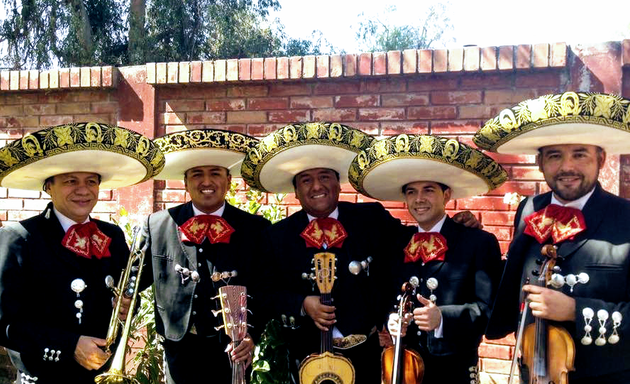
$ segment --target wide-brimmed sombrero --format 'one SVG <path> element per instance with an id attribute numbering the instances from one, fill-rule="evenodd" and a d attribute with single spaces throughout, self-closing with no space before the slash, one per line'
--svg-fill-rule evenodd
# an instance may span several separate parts
<path id="1" fill-rule="evenodd" d="M 205 166 L 221 166 L 228 169 L 233 176 L 239 176 L 241 163 L 246 153 L 258 143 L 257 139 L 246 135 L 230 131 L 209 129 L 196 129 L 172 133 L 155 139 L 155 144 L 161 149 L 165 156 L 166 162 L 164 169 L 156 178 L 162 180 L 183 180 L 185 171 L 194 167 Z"/>
<path id="2" fill-rule="evenodd" d="M 247 184 L 262 191 L 276 193 L 286 193 L 293 192 L 293 186 L 292 181 L 295 175 L 306 170 L 316 168 L 327 168 L 335 170 L 339 173 L 341 184 L 348 181 L 348 168 L 352 160 L 358 153 L 369 145 L 373 138 L 362 131 L 337 123 L 317 122 L 315 123 L 295 124 L 286 126 L 272 133 L 260 141 L 256 147 L 248 152 L 242 164 L 241 173 Z"/>
<path id="3" fill-rule="evenodd" d="M 128 186 L 145 181 L 159 173 L 164 165 L 164 156 L 151 140 L 141 134 L 121 127 L 92 122 L 61 125 L 36 131 L 12 142 L 0 149 L 0 183 L 2 187 L 32 190 L 41 190 L 43 183 L 48 177 L 69 172 L 92 172 L 101 175 L 101 188 L 108 189 Z"/>
<path id="4" fill-rule="evenodd" d="M 495 152 L 507 154 L 536 154 L 540 147 L 563 144 L 589 144 L 602 147 L 610 154 L 630 153 L 630 100 L 615 95 L 596 93 L 564 92 L 566 93 L 546 95 L 538 98 L 524 101 L 514 107 L 504 110 L 496 117 L 490 120 L 475 134 L 473 141 L 480 148 Z"/>
<path id="5" fill-rule="evenodd" d="M 455 199 L 483 194 L 498 187 L 507 180 L 507 173 L 498 163 L 478 150 L 454 139 L 428 135 L 400 135 L 376 140 L 365 150 L 359 153 L 352 162 L 349 171 L 350 182 L 356 190 L 367 196 L 381 200 L 404 201 L 402 186 L 417 181 L 431 181 L 441 183 L 450 187 L 452 191 L 452 198 Z"/>

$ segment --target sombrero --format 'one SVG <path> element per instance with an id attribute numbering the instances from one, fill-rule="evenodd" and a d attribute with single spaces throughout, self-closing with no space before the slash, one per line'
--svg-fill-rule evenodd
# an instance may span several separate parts
<path id="1" fill-rule="evenodd" d="M 351 184 L 356 190 L 365 195 L 380 200 L 404 201 L 402 186 L 417 181 L 430 181 L 442 183 L 450 187 L 452 191 L 452 198 L 455 199 L 483 194 L 503 184 L 507 179 L 507 173 L 497 162 L 481 152 L 454 139 L 428 135 L 413 135 L 402 134 L 374 141 L 367 149 L 359 153 L 350 165 L 349 174 Z"/>
<path id="2" fill-rule="evenodd" d="M 0 183 L 2 187 L 32 190 L 41 190 L 44 181 L 51 176 L 72 172 L 92 172 L 101 175 L 101 188 L 106 189 L 124 187 L 145 181 L 157 174 L 164 165 L 164 156 L 151 140 L 141 134 L 124 128 L 106 124 L 92 122 L 61 125 L 36 131 L 12 142 L 0 149 Z"/>
<path id="3" fill-rule="evenodd" d="M 610 154 L 630 153 L 630 100 L 615 95 L 596 93 L 586 93 L 566 92 L 561 94 L 554 94 L 542 96 L 536 99 L 526 100 L 511 108 L 505 109 L 496 117 L 490 120 L 475 134 L 473 141 L 480 148 L 495 152 L 507 154 L 536 154 L 540 147 L 563 144 L 589 144 L 602 147 Z"/>
<path id="4" fill-rule="evenodd" d="M 248 152 L 242 164 L 241 173 L 247 184 L 262 191 L 276 193 L 286 193 L 293 192 L 293 186 L 292 181 L 295 175 L 306 170 L 316 168 L 328 168 L 337 171 L 340 176 L 340 183 L 348 182 L 348 166 L 357 153 L 368 146 L 373 138 L 362 131 L 337 123 L 317 122 L 313 123 L 288 125 L 272 133 L 260 141 L 256 147 Z"/>
<path id="5" fill-rule="evenodd" d="M 166 163 L 161 173 L 154 178 L 161 180 L 172 180 L 183 179 L 185 171 L 194 167 L 203 166 L 221 166 L 227 168 L 233 176 L 240 176 L 240 165 L 247 151 L 255 146 L 259 140 L 243 134 L 224 130 L 204 129 L 196 129 L 172 133 L 155 139 L 155 143 L 164 153 Z"/>

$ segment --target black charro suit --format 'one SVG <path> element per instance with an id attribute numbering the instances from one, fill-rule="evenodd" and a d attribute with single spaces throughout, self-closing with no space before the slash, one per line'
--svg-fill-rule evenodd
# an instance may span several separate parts
<path id="1" fill-rule="evenodd" d="M 332 295 L 338 329 L 345 337 L 352 334 L 371 335 L 365 343 L 347 350 L 336 350 L 352 360 L 357 375 L 356 384 L 380 383 L 380 349 L 375 329 L 381 329 L 391 308 L 391 301 L 395 294 L 391 282 L 391 265 L 396 255 L 389 249 L 395 249 L 402 226 L 399 220 L 394 218 L 378 203 L 355 204 L 341 201 L 338 205 L 338 219 L 348 234 L 341 248 L 330 248 L 325 251 L 334 253 L 336 258 L 336 279 L 333 284 Z M 306 296 L 319 295 L 319 291 L 315 283 L 302 278 L 302 273 L 311 273 L 313 255 L 324 250 L 306 247 L 305 241 L 300 235 L 309 223 L 306 211 L 301 210 L 270 227 L 267 233 L 270 247 L 267 266 L 271 292 L 265 297 L 274 299 L 268 306 L 276 311 L 272 315 L 285 323 L 292 359 L 301 361 L 310 354 L 320 352 L 320 332 L 310 317 L 301 315 L 302 304 Z M 350 261 L 365 261 L 370 255 L 373 259 L 368 271 L 361 271 L 357 276 L 349 272 Z M 295 325 L 291 325 L 291 319 L 295 319 Z"/>
<path id="2" fill-rule="evenodd" d="M 561 324 L 570 332 L 576 346 L 575 372 L 569 375 L 569 383 L 630 383 L 630 296 L 630 232 L 627 226 L 630 219 L 630 202 L 606 192 L 598 184 L 582 210 L 587 228 L 573 240 L 560 243 L 557 252 L 560 257 L 557 264 L 561 269 L 561 275 L 587 273 L 590 279 L 587 284 L 577 284 L 572 291 L 566 285 L 560 290 L 576 300 L 576 321 Z M 525 276 L 531 276 L 531 271 L 539 268 L 535 261 L 540 258 L 541 245 L 533 237 L 523 234 L 522 218 L 549 205 L 551 200 L 551 192 L 523 201 L 519 206 L 515 220 L 515 236 L 508 253 L 508 259 L 487 331 L 488 338 L 499 338 L 516 330 L 519 312 L 520 289 Z M 604 308 L 610 314 L 617 310 L 624 316 L 619 329 L 620 341 L 614 345 L 608 343 L 597 347 L 594 342 L 598 335 L 597 311 Z M 582 310 L 586 307 L 593 309 L 596 315 L 591 324 L 593 343 L 587 346 L 581 344 L 585 324 Z M 607 338 L 612 334 L 612 322 L 610 317 L 606 323 Z"/>
<path id="3" fill-rule="evenodd" d="M 476 367 L 478 359 L 478 348 L 490 314 L 490 309 L 500 275 L 501 259 L 500 247 L 495 236 L 479 229 L 464 227 L 447 216 L 440 232 L 447 242 L 448 249 L 445 255 L 444 261 L 431 261 L 423 265 L 422 260 L 397 265 L 398 288 L 413 276 L 420 278 L 420 284 L 416 291 L 428 299 L 431 293 L 426 286 L 426 280 L 432 277 L 438 279 L 438 287 L 433 292 L 443 317 L 443 338 L 435 338 L 434 331 L 418 333 L 417 327 L 412 321 L 404 341 L 408 346 L 419 351 L 425 362 L 424 384 L 443 383 L 471 383 L 471 374 L 470 367 Z M 416 226 L 409 226 L 406 232 L 408 241 L 419 230 Z M 403 261 L 405 256 L 400 256 Z"/>
<path id="4" fill-rule="evenodd" d="M 25 375 L 38 378 L 37 384 L 68 382 L 86 384 L 94 382 L 94 376 L 99 372 L 87 370 L 74 361 L 74 353 L 77 342 L 81 334 L 105 339 L 112 311 L 112 292 L 105 286 L 105 278 L 108 274 L 118 279 L 129 255 L 123 232 L 116 225 L 93 219 L 101 231 L 112 239 L 109 249 L 112 257 L 97 259 L 89 259 L 78 256 L 61 245 L 65 232 L 52 210 L 52 202 L 43 213 L 12 226 L 0 228 L 0 344 L 7 347 L 14 365 Z M 79 297 L 71 288 L 71 281 L 81 278 L 87 286 Z M 77 298 L 83 301 L 83 310 L 80 325 L 76 316 L 79 311 L 74 305 Z M 43 358 L 47 348 L 49 357 L 53 349 L 60 360 Z M 22 376 L 22 382 L 29 382 Z"/>
<path id="5" fill-rule="evenodd" d="M 237 276 L 230 279 L 229 284 L 246 286 L 249 295 L 255 298 L 247 303 L 254 314 L 258 312 L 255 305 L 258 298 L 254 282 L 258 278 L 256 266 L 261 256 L 255 247 L 260 246 L 262 231 L 271 224 L 265 219 L 242 211 L 226 203 L 222 216 L 235 231 L 231 236 L 229 244 L 225 243 L 211 244 L 206 238 L 201 245 L 181 241 L 181 232 L 178 228 L 194 215 L 192 201 L 172 208 L 152 214 L 148 220 L 146 231 L 149 235 L 148 241 L 150 245 L 148 254 L 152 264 L 156 310 L 156 325 L 158 333 L 165 337 L 165 345 L 170 380 L 179 384 L 195 382 L 206 376 L 207 382 L 228 383 L 231 376 L 228 357 L 224 351 L 229 341 L 222 330 L 217 332 L 213 327 L 221 325 L 220 317 L 215 317 L 211 311 L 221 307 L 214 299 L 219 287 L 225 285 L 225 281 L 213 282 L 209 276 L 213 271 L 224 272 L 237 271 Z M 176 265 L 198 272 L 201 276 L 198 282 L 188 279 L 182 282 L 182 276 L 174 270 Z M 254 326 L 250 333 L 261 332 L 264 324 L 255 323 L 256 315 L 248 319 Z"/>

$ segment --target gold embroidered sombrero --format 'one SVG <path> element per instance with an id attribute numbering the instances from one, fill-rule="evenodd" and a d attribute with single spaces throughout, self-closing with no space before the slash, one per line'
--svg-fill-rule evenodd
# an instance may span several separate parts
<path id="1" fill-rule="evenodd" d="M 0 186 L 5 187 L 32 190 L 41 190 L 43 183 L 48 177 L 69 172 L 92 172 L 101 175 L 101 188 L 108 189 L 128 186 L 145 181 L 157 174 L 164 165 L 164 156 L 151 140 L 141 134 L 121 127 L 92 122 L 61 125 L 40 130 L 12 142 L 0 149 Z"/>
<path id="2" fill-rule="evenodd" d="M 554 94 L 542 96 L 536 99 L 526 100 L 511 108 L 505 109 L 496 117 L 490 120 L 475 134 L 473 141 L 480 148 L 495 152 L 507 154 L 537 154 L 539 148 L 550 145 L 567 144 L 590 144 L 602 147 L 610 154 L 630 153 L 630 100 L 615 95 L 596 93 L 586 93 L 566 92 L 562 94 Z"/>
<path id="3" fill-rule="evenodd" d="M 248 152 L 242 164 L 241 173 L 244 180 L 252 187 L 266 192 L 279 193 L 286 193 L 293 192 L 292 181 L 295 175 L 306 170 L 316 168 L 328 168 L 339 172 L 341 184 L 347 182 L 348 166 L 357 153 L 369 145 L 373 138 L 362 131 L 337 123 L 317 122 L 312 123 L 288 125 L 272 133 L 260 141 L 258 146 Z"/>
<path id="4" fill-rule="evenodd" d="M 180 180 L 184 178 L 185 171 L 194 167 L 203 166 L 221 166 L 227 168 L 233 176 L 239 176 L 241 162 L 249 149 L 254 148 L 258 140 L 252 137 L 231 131 L 208 129 L 197 129 L 171 133 L 154 140 L 155 144 L 161 149 L 165 156 L 166 162 L 164 169 L 156 178 L 162 180 Z"/>
<path id="5" fill-rule="evenodd" d="M 402 186 L 417 181 L 430 181 L 442 183 L 450 187 L 452 191 L 452 198 L 455 199 L 483 194 L 503 184 L 507 179 L 507 173 L 498 163 L 478 150 L 452 139 L 428 135 L 410 135 L 403 134 L 374 141 L 370 147 L 358 154 L 350 166 L 349 172 L 350 182 L 356 190 L 367 196 L 381 200 L 404 201 Z"/>

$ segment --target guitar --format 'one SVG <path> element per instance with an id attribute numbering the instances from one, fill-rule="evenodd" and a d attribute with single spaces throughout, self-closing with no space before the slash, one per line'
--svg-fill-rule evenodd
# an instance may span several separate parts
<path id="1" fill-rule="evenodd" d="M 215 312 L 215 317 L 220 311 L 223 319 L 223 325 L 216 328 L 218 330 L 223 328 L 232 341 L 234 349 L 236 348 L 246 335 L 248 326 L 247 321 L 247 296 L 246 287 L 237 285 L 228 285 L 219 288 L 219 295 L 215 298 L 219 298 L 221 306 L 221 310 Z M 246 384 L 245 364 L 242 362 L 232 363 L 232 384 Z"/>
<path id="2" fill-rule="evenodd" d="M 321 353 L 312 354 L 303 361 L 300 366 L 299 373 L 300 384 L 320 384 L 324 383 L 343 384 L 354 384 L 355 376 L 355 371 L 349 359 L 346 358 L 339 354 L 333 353 L 332 331 L 321 331 Z M 314 255 L 314 262 L 315 279 L 320 292 L 320 303 L 327 305 L 332 305 L 331 291 L 335 277 L 335 255 L 331 253 L 323 252 Z"/>

